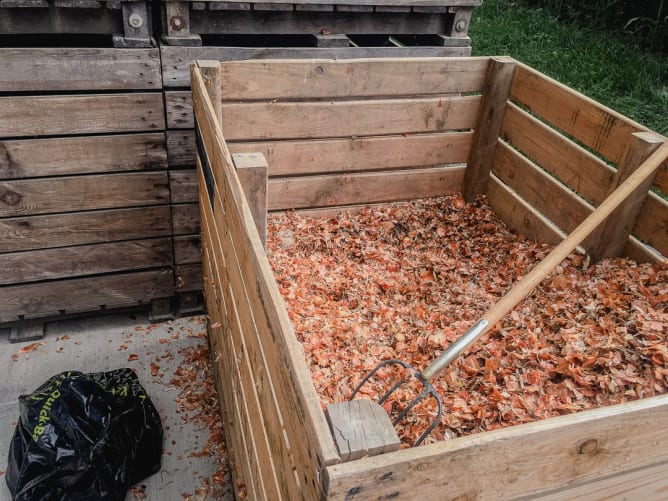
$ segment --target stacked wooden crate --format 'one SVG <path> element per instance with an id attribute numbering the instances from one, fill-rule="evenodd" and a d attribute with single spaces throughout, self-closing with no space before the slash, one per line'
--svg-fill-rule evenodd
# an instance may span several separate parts
<path id="1" fill-rule="evenodd" d="M 159 54 L 157 49 L 109 49 L 0 49 L 3 70 L 0 74 L 0 255 L 0 323 L 129 305 L 174 295 L 172 231 Z"/>

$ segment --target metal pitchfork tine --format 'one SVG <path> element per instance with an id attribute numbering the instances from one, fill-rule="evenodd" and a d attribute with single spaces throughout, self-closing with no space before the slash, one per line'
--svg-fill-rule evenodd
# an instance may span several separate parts
<path id="1" fill-rule="evenodd" d="M 414 407 L 422 400 L 430 396 L 434 397 L 438 404 L 438 416 L 412 446 L 418 446 L 437 425 L 442 415 L 442 402 L 430 382 L 455 359 L 508 313 L 521 301 L 533 291 L 535 287 L 594 231 L 602 225 L 613 212 L 629 199 L 629 204 L 640 203 L 643 199 L 642 194 L 646 193 L 658 168 L 668 157 L 668 141 L 665 141 L 643 162 L 583 221 L 558 245 L 505 295 L 492 307 L 465 333 L 460 337 L 442 354 L 423 371 L 419 371 L 406 362 L 394 359 L 383 361 L 366 376 L 354 391 L 350 400 L 357 394 L 362 386 L 380 369 L 390 364 L 399 365 L 410 370 L 423 386 L 423 391 L 413 399 L 392 423 L 394 427 Z M 382 397 L 381 404 L 407 380 L 403 379 L 394 384 Z"/>

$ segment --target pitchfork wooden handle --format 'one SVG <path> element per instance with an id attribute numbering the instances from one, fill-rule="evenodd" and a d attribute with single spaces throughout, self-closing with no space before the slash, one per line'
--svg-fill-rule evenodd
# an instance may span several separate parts
<path id="1" fill-rule="evenodd" d="M 668 141 L 665 142 L 651 155 L 579 225 L 556 247 L 503 297 L 471 328 L 459 338 L 440 356 L 421 373 L 423 378 L 430 381 L 509 312 L 520 302 L 534 290 L 537 285 L 601 224 L 608 218 L 617 207 L 621 204 L 658 169 L 661 164 L 668 159 Z"/>

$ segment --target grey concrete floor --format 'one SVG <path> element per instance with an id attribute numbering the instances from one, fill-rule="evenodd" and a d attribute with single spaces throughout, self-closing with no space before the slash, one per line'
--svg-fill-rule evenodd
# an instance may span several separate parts
<path id="1" fill-rule="evenodd" d="M 32 343 L 10 343 L 7 336 L 0 337 L 0 471 L 6 471 L 8 449 L 18 417 L 18 396 L 32 391 L 53 375 L 66 370 L 77 370 L 83 372 L 97 372 L 123 367 L 133 367 L 161 416 L 164 429 L 164 448 L 161 471 L 141 482 L 145 487 L 145 499 L 151 501 L 183 501 L 189 494 L 192 501 L 200 501 L 214 498 L 203 486 L 219 468 L 218 462 L 211 456 L 189 457 L 190 453 L 202 450 L 208 438 L 208 430 L 199 429 L 193 422 L 184 422 L 177 410 L 176 398 L 180 391 L 169 383 L 182 360 L 179 349 L 206 343 L 205 318 L 200 315 L 152 325 L 144 313 L 132 314 L 118 314 L 47 323 L 45 342 L 34 352 L 16 355 L 21 348 Z M 159 374 L 151 375 L 151 363 L 168 350 L 174 357 L 161 359 Z M 0 478 L 0 501 L 11 500 L 3 474 Z M 230 489 L 225 488 L 222 499 L 233 500 Z M 129 493 L 125 501 L 141 498 Z M 137 360 L 128 361 L 130 354 L 137 354 Z"/>

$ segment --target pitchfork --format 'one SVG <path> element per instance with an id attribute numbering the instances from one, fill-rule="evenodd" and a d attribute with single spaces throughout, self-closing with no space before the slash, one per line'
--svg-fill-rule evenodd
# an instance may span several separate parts
<path id="1" fill-rule="evenodd" d="M 622 183 L 579 225 L 556 247 L 467 331 L 461 336 L 442 354 L 427 367 L 421 371 L 405 361 L 394 359 L 385 360 L 379 364 L 368 374 L 354 390 L 350 400 L 352 400 L 369 379 L 385 367 L 394 365 L 402 367 L 422 385 L 422 391 L 392 420 L 392 425 L 396 426 L 415 406 L 425 399 L 433 397 L 437 404 L 437 414 L 428 427 L 419 437 L 413 445 L 418 446 L 440 422 L 443 412 L 443 404 L 431 381 L 462 353 L 508 313 L 521 301 L 532 292 L 539 283 L 595 230 L 624 202 L 630 197 L 629 205 L 642 202 L 656 170 L 668 157 L 668 141 L 666 141 L 650 156 Z M 399 381 L 392 385 L 377 402 L 382 405 L 395 392 L 409 380 L 405 375 Z"/>

